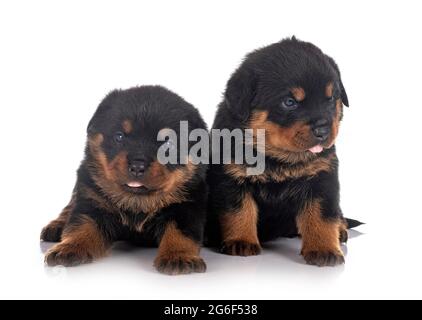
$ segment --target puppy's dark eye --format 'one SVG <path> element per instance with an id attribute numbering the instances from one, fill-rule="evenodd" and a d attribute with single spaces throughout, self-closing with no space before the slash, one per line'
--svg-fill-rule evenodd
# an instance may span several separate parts
<path id="1" fill-rule="evenodd" d="M 124 133 L 120 132 L 116 132 L 114 136 L 114 138 L 115 142 L 120 143 L 123 141 L 125 136 Z"/>
<path id="2" fill-rule="evenodd" d="M 298 104 L 296 100 L 291 97 L 286 97 L 282 102 L 282 104 L 283 108 L 287 109 L 292 110 L 296 108 L 297 108 Z"/>
<path id="3" fill-rule="evenodd" d="M 329 96 L 328 101 L 333 102 L 335 99 L 334 95 L 330 97 Z"/>

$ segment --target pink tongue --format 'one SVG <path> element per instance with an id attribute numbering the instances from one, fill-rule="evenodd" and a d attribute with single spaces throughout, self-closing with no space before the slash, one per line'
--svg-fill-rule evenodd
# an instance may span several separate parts
<path id="1" fill-rule="evenodd" d="M 134 188 L 138 188 L 143 186 L 143 184 L 139 182 L 131 182 L 127 183 L 128 186 Z"/>
<path id="2" fill-rule="evenodd" d="M 308 150 L 309 151 L 315 154 L 315 153 L 319 153 L 323 151 L 323 147 L 321 145 L 317 145 L 313 147 Z"/>

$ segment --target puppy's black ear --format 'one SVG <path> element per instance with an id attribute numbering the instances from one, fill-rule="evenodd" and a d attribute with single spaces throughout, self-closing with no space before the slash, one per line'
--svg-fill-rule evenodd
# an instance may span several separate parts
<path id="1" fill-rule="evenodd" d="M 229 109 L 233 115 L 243 122 L 248 120 L 252 107 L 252 103 L 255 97 L 256 93 L 256 89 L 257 81 L 254 72 L 245 66 L 241 66 L 232 76 L 228 82 L 225 94 L 225 100 L 227 104 Z"/>
<path id="2" fill-rule="evenodd" d="M 87 129 L 87 135 L 90 136 L 94 134 L 96 130 L 95 129 L 93 122 L 93 119 L 91 119 L 88 124 Z"/>
<path id="3" fill-rule="evenodd" d="M 349 103 L 347 94 L 341 79 L 341 77 L 339 78 L 340 80 L 341 98 L 344 105 L 348 107 L 349 107 Z"/>
<path id="4" fill-rule="evenodd" d="M 99 125 L 102 121 L 104 117 L 104 115 L 107 109 L 109 109 L 114 100 L 118 95 L 120 91 L 121 90 L 114 90 L 110 92 L 106 95 L 106 96 L 101 102 L 97 108 L 94 114 L 90 120 L 87 127 L 87 133 L 88 135 L 92 135 L 99 132 L 100 130 Z"/>
<path id="5" fill-rule="evenodd" d="M 101 109 L 101 103 L 100 105 L 90 120 L 87 127 L 87 135 L 90 136 L 91 136 L 99 132 L 99 129 L 97 124 Z"/>
<path id="6" fill-rule="evenodd" d="M 338 66 L 332 57 L 326 56 L 331 66 L 334 68 L 338 75 L 340 83 L 341 97 L 341 99 L 343 103 L 345 106 L 349 107 L 349 103 L 347 94 L 341 79 L 341 74 Z"/>

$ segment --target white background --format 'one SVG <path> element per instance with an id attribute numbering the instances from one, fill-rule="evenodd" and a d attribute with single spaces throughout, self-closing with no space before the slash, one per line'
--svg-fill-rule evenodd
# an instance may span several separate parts
<path id="1" fill-rule="evenodd" d="M 422 298 L 421 251 L 421 130 L 422 126 L 421 83 L 421 1 L 288 1 L 74 1 L 1 1 L 0 8 L 0 116 L 1 125 L 0 226 L 0 298 L 162 298 L 166 299 L 203 298 L 239 299 L 244 298 Z M 82 157 L 87 123 L 99 102 L 110 89 L 146 84 L 163 84 L 197 106 L 210 126 L 228 77 L 248 51 L 292 35 L 313 42 L 336 59 L 341 69 L 351 108 L 346 109 L 338 145 L 341 168 L 342 206 L 346 215 L 366 222 L 348 243 L 346 266 L 323 269 L 305 265 L 299 255 L 300 240 L 281 240 L 266 246 L 262 256 L 248 258 L 230 257 L 203 250 L 208 267 L 208 273 L 174 277 L 160 275 L 151 267 L 156 249 L 140 249 L 120 244 L 108 258 L 90 265 L 69 269 L 44 267 L 39 238 L 40 229 L 58 214 L 69 198 L 75 180 L 75 172 Z"/>

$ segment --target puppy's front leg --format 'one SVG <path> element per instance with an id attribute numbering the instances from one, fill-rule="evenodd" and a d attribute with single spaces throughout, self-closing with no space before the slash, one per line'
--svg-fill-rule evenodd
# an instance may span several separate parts
<path id="1" fill-rule="evenodd" d="M 261 248 L 258 238 L 257 231 L 258 210 L 254 199 L 250 193 L 246 192 L 243 195 L 238 208 L 234 208 L 233 210 L 228 210 L 220 216 L 220 221 L 223 244 L 221 251 L 226 254 L 231 255 L 246 256 L 259 255 Z"/>
<path id="2" fill-rule="evenodd" d="M 308 264 L 320 266 L 332 266 L 344 263 L 344 257 L 340 245 L 340 232 L 342 225 L 342 221 L 341 217 L 335 218 L 325 218 L 324 215 L 321 198 L 306 203 L 297 218 L 297 225 L 299 233 L 302 238 L 302 249 L 301 253 Z"/>
<path id="3" fill-rule="evenodd" d="M 90 217 L 86 215 L 79 215 L 73 219 L 75 220 L 68 224 L 63 232 L 62 241 L 50 249 L 45 256 L 45 263 L 50 266 L 62 265 L 68 267 L 92 262 L 95 259 L 100 258 L 106 255 L 107 250 L 111 245 L 111 241 L 107 240 L 104 234 L 100 229 L 95 221 Z"/>
<path id="4" fill-rule="evenodd" d="M 182 232 L 177 226 L 176 222 L 172 221 L 167 224 L 159 245 L 158 254 L 155 260 L 154 265 L 158 271 L 169 275 L 184 274 L 195 272 L 206 272 L 206 266 L 199 254 L 200 248 L 200 244 L 184 234 Z"/>

